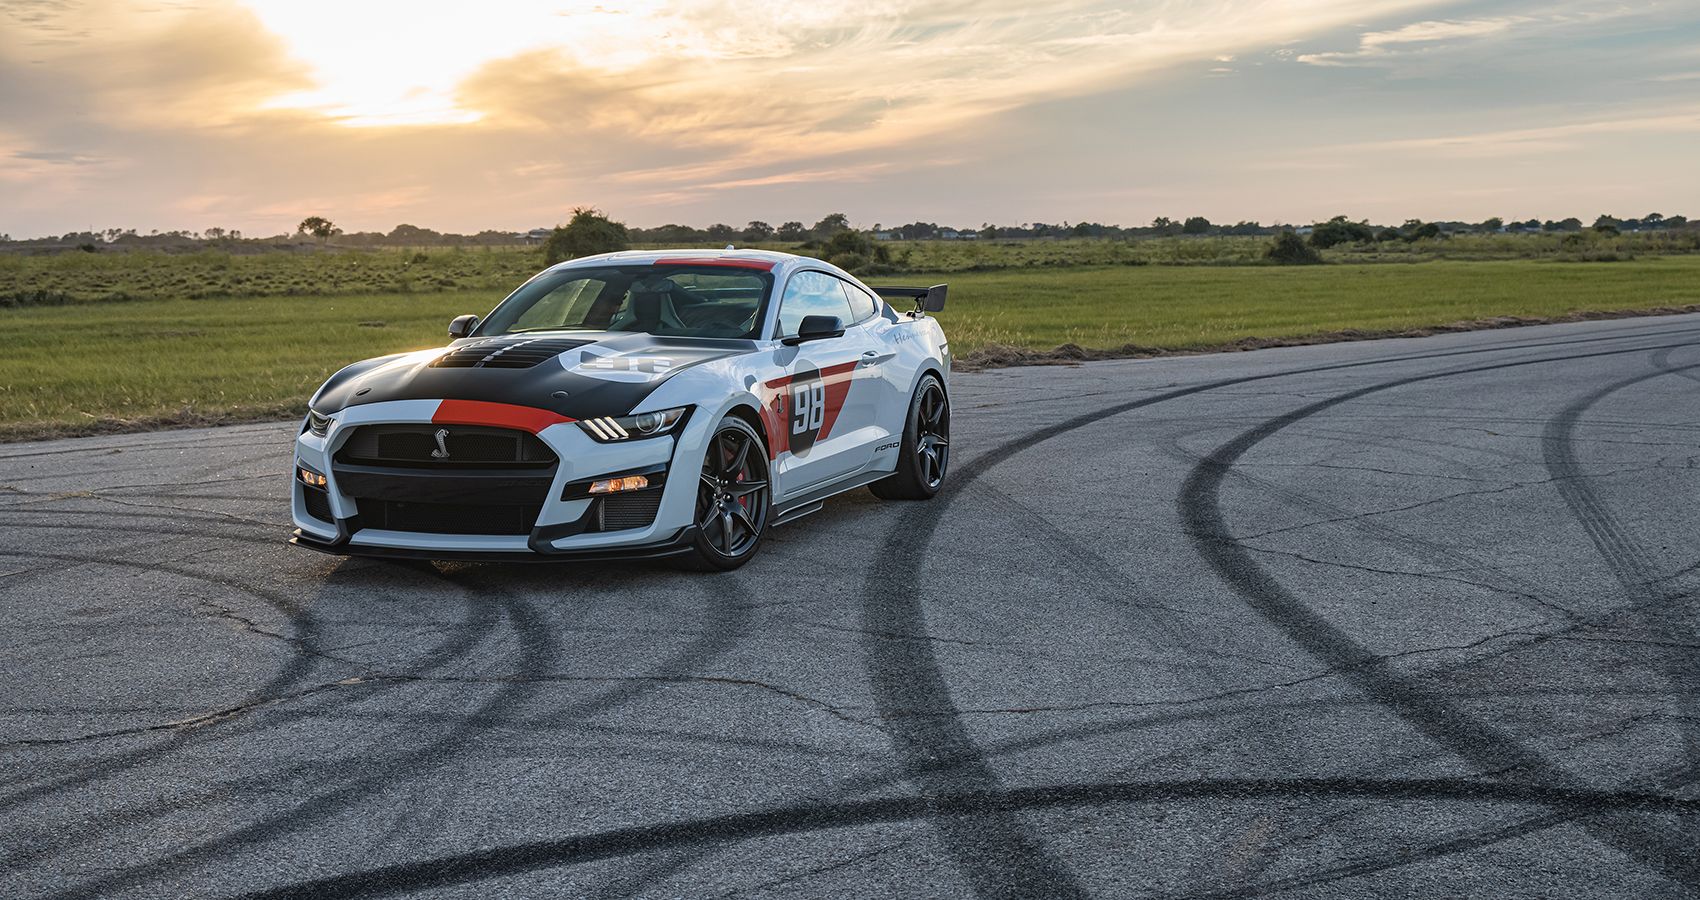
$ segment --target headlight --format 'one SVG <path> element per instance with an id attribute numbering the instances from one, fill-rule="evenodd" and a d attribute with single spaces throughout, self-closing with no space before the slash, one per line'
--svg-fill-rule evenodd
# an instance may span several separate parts
<path id="1" fill-rule="evenodd" d="M 320 437 L 325 437 L 333 422 L 332 416 L 322 414 L 310 409 L 308 415 L 307 429 L 314 435 Z"/>
<path id="2" fill-rule="evenodd" d="M 688 407 L 673 408 L 621 417 L 603 417 L 579 421 L 579 425 L 586 433 L 599 442 L 615 442 L 650 437 L 667 433 L 673 430 L 683 419 Z"/>

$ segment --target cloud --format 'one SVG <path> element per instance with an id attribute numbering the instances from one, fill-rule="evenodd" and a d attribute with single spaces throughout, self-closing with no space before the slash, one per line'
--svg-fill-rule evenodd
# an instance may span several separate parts
<path id="1" fill-rule="evenodd" d="M 1545 126 L 1360 143 L 1348 149 L 1370 152 L 1402 152 L 1464 157 L 1500 157 L 1572 149 L 1585 139 L 1630 134 L 1677 134 L 1700 133 L 1700 105 L 1663 111 L 1650 111 L 1638 115 L 1586 120 Z"/>
<path id="2" fill-rule="evenodd" d="M 1393 30 L 1368 32 L 1361 35 L 1358 49 L 1353 51 L 1304 54 L 1296 56 L 1297 62 L 1318 66 L 1346 66 L 1367 64 L 1386 60 L 1417 48 L 1425 49 L 1439 44 L 1498 35 L 1519 24 L 1533 21 L 1527 17 L 1505 17 L 1465 20 L 1436 20 L 1413 23 Z"/>

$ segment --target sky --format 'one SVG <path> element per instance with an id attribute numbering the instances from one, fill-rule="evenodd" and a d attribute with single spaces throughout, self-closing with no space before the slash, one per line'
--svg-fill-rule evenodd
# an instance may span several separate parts
<path id="1" fill-rule="evenodd" d="M 839 210 L 859 226 L 926 221 L 961 226 L 1092 221 L 1135 226 L 1159 216 L 1302 223 L 1339 215 L 1386 224 L 1406 220 L 1700 214 L 1700 4 L 1690 0 L 1375 0 L 809 0 L 541 2 L 397 0 L 0 0 L 0 232 L 23 237 L 116 227 L 286 233 L 307 215 L 324 215 L 346 230 L 388 230 L 402 222 L 444 231 L 521 230 L 560 223 L 575 206 L 594 206 L 631 225 L 812 221 Z"/>

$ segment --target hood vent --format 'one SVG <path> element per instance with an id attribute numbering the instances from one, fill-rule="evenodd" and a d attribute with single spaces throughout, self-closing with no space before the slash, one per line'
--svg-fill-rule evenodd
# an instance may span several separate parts
<path id="1" fill-rule="evenodd" d="M 430 363 L 431 367 L 466 367 L 522 369 L 530 368 L 555 357 L 564 352 L 594 342 L 586 340 L 563 338 L 533 338 L 512 337 L 481 341 L 453 349 Z"/>

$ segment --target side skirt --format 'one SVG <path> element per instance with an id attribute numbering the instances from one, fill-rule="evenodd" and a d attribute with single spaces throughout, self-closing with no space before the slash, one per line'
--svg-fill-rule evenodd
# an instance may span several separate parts
<path id="1" fill-rule="evenodd" d="M 892 472 L 876 470 L 862 472 L 846 480 L 816 488 L 775 507 L 771 524 L 775 526 L 785 524 L 821 510 L 824 500 L 889 477 Z"/>

